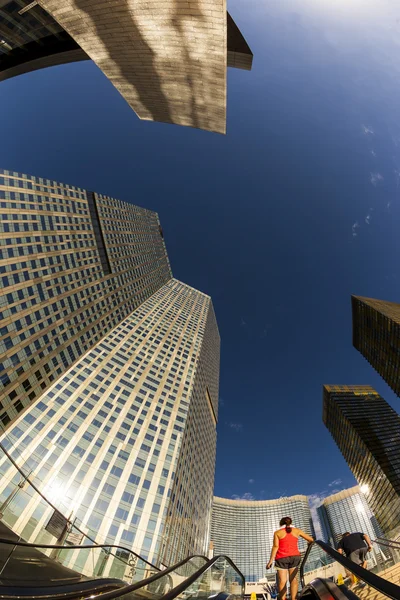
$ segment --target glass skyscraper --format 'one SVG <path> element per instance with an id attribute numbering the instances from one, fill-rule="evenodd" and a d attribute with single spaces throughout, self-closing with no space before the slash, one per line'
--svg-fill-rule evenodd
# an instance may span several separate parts
<path id="1" fill-rule="evenodd" d="M 5 296 L 6 309 L 3 313 L 11 343 L 6 345 L 10 377 L 1 399 L 10 398 L 9 389 L 17 389 L 24 410 L 8 409 L 13 420 L 0 438 L 0 443 L 52 504 L 98 542 L 118 544 L 132 549 L 154 562 L 171 563 L 190 554 L 204 554 L 207 548 L 214 479 L 218 401 L 220 338 L 210 297 L 172 278 L 157 215 L 129 204 L 45 180 L 5 173 L 3 214 L 13 216 L 1 222 L 9 227 L 5 235 L 14 238 L 1 259 L 9 278 L 22 273 L 21 289 L 29 288 L 27 296 Z M 26 539 L 54 543 L 54 539 L 46 529 L 52 509 L 35 497 L 17 496 L 13 529 Z M 33 358 L 36 371 L 43 360 L 48 366 L 41 379 L 34 374 L 29 378 L 39 391 L 36 397 L 25 398 L 30 392 L 13 377 L 13 356 L 22 357 L 25 379 Z M 8 499 L 20 476 L 5 457 L 0 460 L 0 504 Z M 29 326 L 9 328 L 9 324 L 30 317 Z M 10 188 L 9 179 L 20 181 L 22 189 Z M 19 250 L 35 245 L 35 253 L 20 254 Z M 37 349 L 32 345 L 32 338 L 41 340 Z M 37 228 L 23 230 L 24 223 Z M 27 356 L 25 346 L 33 349 Z M 54 319 L 48 327 L 46 319 Z"/>
<path id="2" fill-rule="evenodd" d="M 73 186 L 10 171 L 0 170 L 0 382 L 0 429 L 5 427 L 31 402 L 40 397 L 53 381 L 106 334 L 169 280 L 172 276 L 158 217 L 154 212 Z"/>
<path id="3" fill-rule="evenodd" d="M 323 504 L 317 509 L 320 520 L 325 541 L 335 546 L 341 538 L 343 533 L 347 531 L 352 532 L 362 532 L 368 534 L 372 540 L 382 535 L 382 532 L 363 494 L 357 485 L 352 488 L 338 492 L 324 499 Z"/>
<path id="4" fill-rule="evenodd" d="M 395 535 L 400 529 L 400 417 L 378 393 L 371 386 L 351 386 L 325 385 L 323 389 L 323 420 L 357 480 L 371 510 L 376 517 L 380 527 L 386 536 Z"/>
<path id="5" fill-rule="evenodd" d="M 273 500 L 254 501 L 236 500 L 214 497 L 211 524 L 211 542 L 213 543 L 215 555 L 224 554 L 229 555 L 245 576 L 247 581 L 257 581 L 265 576 L 265 566 L 268 561 L 272 546 L 274 531 L 278 529 L 281 518 L 289 515 L 293 520 L 293 525 L 300 528 L 310 535 L 314 535 L 311 513 L 307 496 L 297 495 Z M 299 547 L 302 552 L 306 549 L 307 543 L 300 539 Z"/>
<path id="6" fill-rule="evenodd" d="M 352 301 L 353 335 L 353 345 L 361 353 L 392 389 L 396 394 L 400 396 L 400 304 L 372 299 L 353 296 Z"/>

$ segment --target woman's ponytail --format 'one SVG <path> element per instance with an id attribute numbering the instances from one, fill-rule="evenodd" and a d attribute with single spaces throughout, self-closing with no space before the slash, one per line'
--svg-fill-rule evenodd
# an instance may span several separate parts
<path id="1" fill-rule="evenodd" d="M 290 517 L 285 517 L 281 519 L 280 524 L 281 527 L 285 526 L 286 531 L 289 535 L 292 531 L 292 526 L 291 528 L 292 520 Z"/>

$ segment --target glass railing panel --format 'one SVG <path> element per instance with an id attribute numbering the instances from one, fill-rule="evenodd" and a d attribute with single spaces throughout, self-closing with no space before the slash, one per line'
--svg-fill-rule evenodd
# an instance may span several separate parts
<path id="1" fill-rule="evenodd" d="M 400 544 L 391 541 L 375 540 L 374 544 L 373 544 L 375 552 L 377 556 L 377 566 L 372 568 L 373 571 L 385 578 L 391 578 L 390 572 L 400 564 Z M 400 575 L 399 580 L 400 582 Z"/>
<path id="2" fill-rule="evenodd" d="M 140 558 L 125 550 L 121 549 L 110 548 L 108 554 L 107 561 L 104 565 L 103 576 L 122 579 L 129 583 L 134 583 L 146 579 L 159 572 L 158 570 Z"/>
<path id="3" fill-rule="evenodd" d="M 177 568 L 175 573 L 158 574 L 155 580 L 150 582 L 135 589 L 119 590 L 105 595 L 106 599 L 119 598 L 126 600 L 137 600 L 141 597 L 148 599 L 151 595 L 152 600 L 159 600 L 169 592 L 171 597 L 185 600 L 193 597 L 203 600 L 216 597 L 221 593 L 225 599 L 228 595 L 231 600 L 242 600 L 244 595 L 244 578 L 227 559 L 220 557 L 214 562 L 192 582 L 185 586 L 185 578 L 182 574 L 186 569 L 186 564 Z M 197 561 L 197 566 L 202 563 L 201 567 L 205 566 L 208 561 L 197 556 L 193 563 L 187 567 L 187 571 L 192 571 Z M 181 577 L 182 591 L 177 590 L 173 583 L 173 575 Z M 192 572 L 190 577 L 197 574 L 198 568 Z M 95 597 L 101 600 L 102 596 Z"/>
<path id="4" fill-rule="evenodd" d="M 200 569 L 207 561 L 206 557 L 195 556 L 182 565 L 176 569 L 171 573 L 172 583 L 173 587 L 177 586 Z"/>
<path id="5" fill-rule="evenodd" d="M 79 550 L 70 550 L 69 545 L 93 545 L 96 541 L 83 532 L 78 519 L 71 523 L 68 518 L 59 513 L 64 522 L 66 528 L 63 534 L 62 529 L 55 534 L 48 529 L 49 522 L 56 512 L 52 503 L 31 484 L 30 479 L 31 475 L 25 468 L 18 471 L 4 450 L 0 446 L 0 478 L 3 473 L 2 484 L 0 491 L 0 536 L 1 537 L 1 522 L 23 539 L 32 544 L 51 545 L 64 545 L 66 550 L 36 549 L 41 553 L 54 559 L 60 564 L 86 576 L 120 578 L 128 583 L 137 582 L 158 572 L 157 568 L 139 557 L 132 552 L 110 548 L 106 550 L 87 549 Z"/>
<path id="6" fill-rule="evenodd" d="M 203 598 L 215 597 L 219 594 L 226 594 L 233 598 L 242 598 L 244 593 L 244 581 L 241 575 L 226 558 L 220 557 L 177 597 L 183 600 L 190 597 Z"/>

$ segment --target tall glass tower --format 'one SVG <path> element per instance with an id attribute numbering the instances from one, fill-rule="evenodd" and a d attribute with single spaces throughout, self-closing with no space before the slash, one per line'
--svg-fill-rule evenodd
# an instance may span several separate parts
<path id="1" fill-rule="evenodd" d="M 356 478 L 365 497 L 383 532 L 388 536 L 394 535 L 400 528 L 400 459 L 399 455 L 400 439 L 400 417 L 378 393 L 371 386 L 349 386 L 325 385 L 323 389 L 323 420 Z"/>
<path id="2" fill-rule="evenodd" d="M 352 301 L 353 333 L 353 345 L 367 360 L 398 396 L 400 394 L 400 304 L 378 300 L 353 296 Z"/>
<path id="3" fill-rule="evenodd" d="M 21 411 L 45 392 L 53 382 L 105 335 L 169 280 L 172 276 L 158 217 L 154 212 L 73 186 L 10 171 L 0 170 L 0 382 L 0 430 L 9 425 Z"/>
<path id="4" fill-rule="evenodd" d="M 265 576 L 265 566 L 271 551 L 274 531 L 279 528 L 280 519 L 289 515 L 293 520 L 293 525 L 314 536 L 311 513 L 307 497 L 300 495 L 273 500 L 253 501 L 237 500 L 214 497 L 211 526 L 211 540 L 214 546 L 214 555 L 223 554 L 229 555 L 245 576 L 247 581 L 256 582 Z M 307 544 L 304 540 L 300 540 L 299 547 L 301 551 L 305 551 Z"/>
<path id="5" fill-rule="evenodd" d="M 24 339 L 18 337 L 20 329 L 7 330 L 13 345 L 9 350 L 18 356 L 19 343 L 32 344 L 31 336 L 41 341 L 37 352 L 28 356 L 35 359 L 35 369 L 42 359 L 48 366 L 48 380 L 38 378 L 40 393 L 33 399 L 24 398 L 24 385 L 16 388 L 27 408 L 16 415 L 0 438 L 0 442 L 16 463 L 57 510 L 99 542 L 118 544 L 132 549 L 154 562 L 171 563 L 190 554 L 204 554 L 207 548 L 214 479 L 218 401 L 220 337 L 210 297 L 172 278 L 157 215 L 129 204 L 73 188 L 71 198 L 58 191 L 48 193 L 49 181 L 35 181 L 35 185 L 47 189 L 34 191 L 32 203 L 37 205 L 34 219 L 25 218 L 30 191 L 6 191 L 4 213 L 13 217 L 2 222 L 10 227 L 37 224 L 37 229 L 20 232 L 11 248 L 16 255 L 25 245 L 42 244 L 33 256 L 8 256 L 1 264 L 18 266 L 9 274 L 27 272 L 28 286 L 41 285 L 44 298 L 33 288 L 34 305 L 19 306 L 26 298 L 15 300 L 16 311 L 6 310 L 7 323 L 30 316 L 31 322 Z M 25 539 L 52 543 L 56 542 L 46 527 L 53 510 L 39 498 L 18 496 L 12 528 Z M 5 457 L 0 459 L 0 505 L 7 499 L 21 476 Z M 83 342 L 70 361 L 59 361 L 62 352 L 68 357 L 69 336 L 63 346 L 60 331 Z M 64 297 L 60 321 L 43 330 L 39 325 L 42 315 L 48 319 L 59 317 L 58 303 Z M 46 208 L 53 196 L 62 210 Z M 4 397 L 14 382 L 12 370 Z M 29 185 L 28 177 L 13 175 Z M 30 365 L 22 352 L 24 369 Z M 58 292 L 47 297 L 47 290 Z M 60 327 L 70 321 L 72 327 Z"/>
<path id="6" fill-rule="evenodd" d="M 325 541 L 336 544 L 340 540 L 343 533 L 347 531 L 352 532 L 362 532 L 368 534 L 372 540 L 382 535 L 382 532 L 364 496 L 357 485 L 352 488 L 338 492 L 324 499 L 323 504 L 317 510 L 321 521 L 330 525 L 327 532 L 323 530 L 324 534 L 328 534 Z"/>

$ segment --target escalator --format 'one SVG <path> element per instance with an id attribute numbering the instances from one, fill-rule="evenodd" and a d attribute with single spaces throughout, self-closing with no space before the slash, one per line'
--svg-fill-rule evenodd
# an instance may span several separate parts
<path id="1" fill-rule="evenodd" d="M 383 600 L 389 598 L 393 600 L 400 600 L 400 586 L 391 581 L 385 579 L 386 570 L 381 571 L 379 575 L 356 564 L 322 541 L 317 541 L 309 545 L 300 568 L 300 578 L 302 589 L 299 597 L 303 600 Z M 324 567 L 319 568 L 320 573 L 315 574 L 312 570 L 311 575 L 317 575 L 307 578 L 307 563 L 312 551 L 317 545 L 329 559 Z M 398 568 L 400 576 L 400 562 L 398 562 Z"/>
<path id="2" fill-rule="evenodd" d="M 0 599 L 5 600 L 17 599 L 54 600 L 60 599 L 75 600 L 118 598 L 141 600 L 159 600 L 174 591 L 182 598 L 218 596 L 220 600 L 231 594 L 243 597 L 244 587 L 244 578 L 229 559 L 217 558 L 210 562 L 204 556 L 192 556 L 163 571 L 128 548 L 115 545 L 98 544 L 76 518 L 72 521 L 60 512 L 63 507 L 52 503 L 30 478 L 30 473 L 26 473 L 16 462 L 4 446 L 0 443 L 0 457 L 3 466 L 0 470 L 0 476 L 14 466 L 14 472 L 0 498 Z M 63 533 L 49 533 L 49 524 L 54 516 L 61 517 Z M 37 505 L 35 512 L 25 517 L 22 510 L 34 500 Z M 59 540 L 57 545 L 48 543 L 53 535 Z M 25 536 L 31 543 L 23 540 Z"/>
<path id="3" fill-rule="evenodd" d="M 3 536 L 0 540 L 0 548 L 9 547 L 9 551 L 0 568 L 0 600 L 55 600 L 63 598 L 70 600 L 110 600 L 118 598 L 125 600 L 187 600 L 191 598 L 198 600 L 243 600 L 245 583 L 244 576 L 227 556 L 218 556 L 210 559 L 200 556 L 189 557 L 173 566 L 161 571 L 152 565 L 153 572 L 149 569 L 143 579 L 129 584 L 121 579 L 97 576 L 90 577 L 74 572 L 41 553 L 44 548 L 65 552 L 65 547 L 35 545 L 22 542 L 9 531 L 8 538 L 2 529 Z M 302 589 L 299 596 L 301 600 L 381 600 L 386 598 L 400 600 L 400 587 L 376 574 L 357 565 L 323 542 L 317 541 L 309 546 L 302 562 L 300 570 Z M 317 547 L 331 559 L 324 568 L 326 572 L 310 578 L 307 566 L 312 550 Z M 92 546 L 68 547 L 68 551 L 87 552 Z M 94 544 L 95 552 L 103 552 L 104 548 Z M 106 552 L 111 553 L 114 547 L 108 546 Z"/>
<path id="4" fill-rule="evenodd" d="M 0 531 L 3 535 L 0 539 L 0 600 L 62 600 L 105 600 L 119 598 L 126 600 L 152 600 L 195 597 L 201 599 L 225 600 L 229 598 L 243 598 L 244 590 L 244 577 L 229 558 L 221 556 L 209 560 L 202 556 L 191 556 L 169 568 L 161 571 L 154 566 L 153 575 L 149 569 L 144 579 L 130 584 L 120 579 L 99 577 L 88 577 L 65 567 L 42 553 L 43 549 L 66 552 L 65 546 L 35 545 L 20 541 L 16 535 L 2 526 Z M 116 546 L 83 545 L 85 546 L 71 546 L 67 551 L 86 552 L 93 547 L 97 552 L 105 550 L 109 552 Z M 4 552 L 4 548 L 8 548 L 9 552 Z"/>

